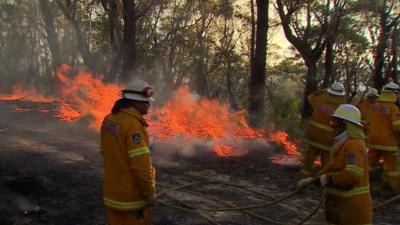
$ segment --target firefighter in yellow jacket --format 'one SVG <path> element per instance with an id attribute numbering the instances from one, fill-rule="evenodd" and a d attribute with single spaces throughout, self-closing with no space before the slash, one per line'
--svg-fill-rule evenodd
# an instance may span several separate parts
<path id="1" fill-rule="evenodd" d="M 381 94 L 373 108 L 368 112 L 368 118 L 369 132 L 367 138 L 367 142 L 369 149 L 369 159 L 370 167 L 372 168 L 377 165 L 380 159 L 383 159 L 383 167 L 387 174 L 389 183 L 391 187 L 395 192 L 400 193 L 400 171 L 397 159 L 397 155 L 400 149 L 399 141 L 400 129 L 400 113 L 398 107 L 396 106 L 397 94 L 399 91 L 399 86 L 392 81 L 383 87 Z"/>
<path id="2" fill-rule="evenodd" d="M 153 90 L 146 82 L 139 80 L 135 80 L 124 90 L 122 90 L 122 98 L 116 101 L 111 113 L 105 117 L 101 127 L 101 147 L 104 164 L 103 201 L 106 208 L 108 225 L 145 225 L 150 224 L 149 212 L 147 206 L 154 201 L 155 191 L 155 173 L 152 164 L 149 152 L 149 140 L 146 128 L 148 125 L 143 116 L 148 113 Z"/>
<path id="3" fill-rule="evenodd" d="M 368 112 L 373 109 L 374 106 L 377 101 L 377 99 L 379 96 L 377 89 L 373 88 L 369 88 L 367 92 L 366 93 L 365 97 L 357 106 L 360 111 L 361 114 L 362 124 L 367 125 Z"/>
<path id="4" fill-rule="evenodd" d="M 337 136 L 331 150 L 332 156 L 329 162 L 317 175 L 319 176 L 318 183 L 324 187 L 323 191 L 326 196 L 325 209 L 325 215 L 326 219 L 330 224 L 345 225 L 365 225 L 372 224 L 372 202 L 370 193 L 368 168 L 367 147 L 365 141 L 365 137 L 361 123 L 361 115 L 357 107 L 349 104 L 342 104 L 338 108 L 333 115 L 331 124 L 333 128 L 346 131 Z M 298 188 L 302 188 L 312 182 L 315 178 L 310 177 L 298 181 Z"/>
<path id="5" fill-rule="evenodd" d="M 330 88 L 325 91 L 318 91 L 308 96 L 308 100 L 313 110 L 310 121 L 305 132 L 305 143 L 308 144 L 308 148 L 303 157 L 303 166 L 300 174 L 302 178 L 307 177 L 312 175 L 312 169 L 315 160 L 320 154 L 321 158 L 322 166 L 326 165 L 330 157 L 330 153 L 329 151 L 333 142 L 334 135 L 333 130 L 329 125 L 330 117 L 339 105 L 345 102 L 345 93 L 343 85 L 338 82 L 334 82 Z"/>

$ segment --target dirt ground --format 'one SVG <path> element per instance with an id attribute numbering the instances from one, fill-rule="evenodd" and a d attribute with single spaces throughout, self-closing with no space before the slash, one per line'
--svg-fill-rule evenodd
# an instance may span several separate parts
<path id="1" fill-rule="evenodd" d="M 65 123 L 36 110 L 25 112 L 16 112 L 13 108 L 17 102 L 0 102 L 1 119 L 0 124 L 0 225 L 104 225 L 105 215 L 101 200 L 102 164 L 99 152 L 99 138 L 96 132 L 88 128 L 84 121 L 73 123 Z M 224 208 L 228 206 L 245 206 L 263 203 L 283 196 L 292 191 L 297 178 L 299 167 L 295 164 L 275 164 L 267 158 L 279 150 L 279 146 L 249 146 L 251 154 L 236 158 L 218 158 L 205 146 L 192 146 L 193 154 L 181 154 L 179 147 L 157 143 L 152 155 L 157 172 L 158 193 L 171 187 L 201 181 L 218 181 L 218 184 L 197 184 L 184 189 L 194 192 L 206 194 L 209 198 L 180 191 L 170 192 L 161 197 L 164 203 L 185 208 L 185 206 L 197 208 Z M 282 203 L 266 208 L 255 209 L 250 212 L 212 212 L 202 211 L 202 215 L 217 223 L 226 225 L 289 224 L 296 224 L 308 215 L 312 209 L 316 207 L 319 200 L 319 194 L 316 188 L 312 187 Z M 196 225 L 212 223 L 192 211 L 185 211 L 158 203 L 152 210 L 153 225 Z M 400 206 L 398 202 L 374 211 L 374 224 L 400 224 Z M 28 178 L 37 181 L 34 185 L 30 183 L 23 185 L 24 194 L 12 192 L 6 182 L 18 178 Z M 374 185 L 374 202 L 380 202 L 393 195 L 389 192 L 379 191 L 382 186 Z M 324 225 L 323 212 L 319 211 L 307 224 Z M 236 188 L 222 183 L 226 183 L 249 187 L 254 191 L 258 191 L 268 195 L 262 196 L 258 193 Z M 210 197 L 225 201 L 225 205 L 210 199 Z M 25 208 L 33 209 L 31 212 L 24 212 Z M 34 109 L 36 105 L 25 105 Z"/>

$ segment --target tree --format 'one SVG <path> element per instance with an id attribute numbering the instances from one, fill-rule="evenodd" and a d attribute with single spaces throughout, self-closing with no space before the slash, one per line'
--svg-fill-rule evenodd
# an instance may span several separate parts
<path id="1" fill-rule="evenodd" d="M 54 23 L 55 14 L 54 16 L 53 11 L 52 9 L 55 7 L 51 7 L 49 0 L 42 0 L 40 1 L 39 1 L 43 17 L 43 19 L 45 26 L 46 33 L 46 37 L 53 60 L 53 68 L 55 69 L 59 64 L 63 63 L 62 57 L 61 55 L 60 46 L 57 34 Z"/>
<path id="2" fill-rule="evenodd" d="M 280 17 L 285 35 L 288 40 L 300 53 L 304 61 L 307 68 L 307 72 L 305 77 L 306 81 L 303 97 L 302 116 L 304 119 L 310 115 L 310 107 L 307 100 L 307 96 L 317 89 L 317 63 L 326 47 L 328 40 L 332 40 L 332 35 L 334 35 L 338 25 L 340 15 L 345 3 L 338 0 L 331 1 L 329 0 L 325 3 L 318 1 L 299 1 L 277 0 L 276 8 Z M 299 18 L 303 16 L 306 17 L 304 25 Z M 313 17 L 318 23 L 312 23 Z"/>
<path id="3" fill-rule="evenodd" d="M 391 12 L 395 5 L 395 1 L 391 2 L 391 6 L 389 6 L 388 0 L 383 0 L 382 4 L 379 8 L 380 20 L 380 28 L 379 32 L 378 43 L 376 47 L 374 62 L 374 76 L 375 86 L 379 91 L 387 80 L 387 78 L 385 79 L 383 74 L 385 63 L 385 53 L 388 47 L 388 41 L 390 36 L 390 32 L 394 27 L 393 31 L 395 34 L 397 24 L 400 17 L 400 15 L 391 18 Z M 396 43 L 396 36 L 391 40 Z"/>
<path id="4" fill-rule="evenodd" d="M 78 1 L 76 0 L 65 0 L 65 4 L 60 0 L 56 0 L 56 2 L 62 11 L 64 15 L 71 24 L 74 29 L 76 36 L 77 44 L 77 48 L 89 70 L 93 71 L 94 73 L 96 70 L 96 61 L 90 50 L 89 44 L 86 35 L 82 30 L 82 27 L 80 21 L 76 18 L 76 14 Z"/>
<path id="5" fill-rule="evenodd" d="M 249 83 L 249 101 L 248 110 L 251 118 L 251 122 L 253 126 L 262 126 L 261 122 L 264 114 L 265 90 L 266 64 L 267 43 L 268 25 L 268 16 L 269 0 L 256 0 L 257 10 L 257 24 L 256 31 L 255 52 L 251 62 L 251 73 Z"/>

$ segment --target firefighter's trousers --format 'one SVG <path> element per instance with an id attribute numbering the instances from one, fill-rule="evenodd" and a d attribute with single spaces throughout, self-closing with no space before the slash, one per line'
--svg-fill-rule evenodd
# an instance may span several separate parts
<path id="1" fill-rule="evenodd" d="M 388 179 L 388 181 L 393 191 L 397 192 L 395 193 L 400 193 L 400 171 L 398 163 L 398 160 L 396 152 L 392 151 L 378 150 L 374 149 L 370 149 L 368 153 L 369 161 L 370 168 L 374 168 L 378 163 L 380 159 L 383 159 L 383 167 L 385 172 L 386 172 Z"/>
<path id="2" fill-rule="evenodd" d="M 322 150 L 312 146 L 309 146 L 303 157 L 303 165 L 302 169 L 300 173 L 301 178 L 305 178 L 308 177 L 312 175 L 314 162 L 318 156 L 321 156 L 321 168 L 322 168 L 327 164 L 330 159 L 330 151 Z"/>
<path id="3" fill-rule="evenodd" d="M 150 214 L 148 209 L 147 208 L 142 211 L 144 212 L 136 211 L 123 211 L 107 208 L 107 219 L 108 225 L 150 225 Z"/>

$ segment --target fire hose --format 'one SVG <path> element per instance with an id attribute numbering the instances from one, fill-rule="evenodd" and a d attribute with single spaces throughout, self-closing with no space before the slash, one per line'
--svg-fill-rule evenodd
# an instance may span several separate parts
<path id="1" fill-rule="evenodd" d="M 373 205 L 373 209 L 376 209 L 387 205 L 400 199 L 400 194 L 396 196 L 395 196 L 380 203 Z"/>
<path id="2" fill-rule="evenodd" d="M 215 221 L 211 218 L 197 211 L 240 211 L 267 222 L 279 225 L 283 225 L 283 223 L 277 222 L 265 217 L 259 215 L 255 213 L 247 210 L 259 208 L 268 207 L 280 203 L 294 195 L 300 192 L 301 190 L 296 190 L 280 198 L 273 197 L 261 192 L 253 190 L 247 187 L 242 186 L 223 182 L 213 181 L 202 181 L 196 182 L 189 183 L 175 187 L 171 188 L 166 185 L 158 185 L 163 186 L 170 188 L 166 190 L 159 193 L 155 198 L 157 202 L 165 206 L 176 209 L 188 212 L 199 216 L 213 224 L 219 225 L 219 223 Z M 206 195 L 202 193 L 195 192 L 184 190 L 182 190 L 183 188 L 203 183 L 220 184 L 234 187 L 252 192 L 268 198 L 274 199 L 274 201 L 263 204 L 254 205 L 245 207 L 233 207 L 233 205 L 229 203 L 213 198 L 214 200 L 215 201 L 225 205 L 231 208 L 209 209 L 197 209 L 194 207 L 172 197 L 173 196 L 167 196 L 177 201 L 186 206 L 186 208 L 173 205 L 159 199 L 163 195 L 167 195 L 168 192 L 181 191 L 204 197 L 205 198 L 212 199 L 212 197 Z M 321 197 L 315 209 L 311 211 L 309 209 L 299 206 L 295 204 L 285 203 L 294 207 L 310 213 L 303 220 L 298 223 L 298 225 L 302 225 L 313 217 L 318 212 L 322 205 L 325 199 L 324 197 Z M 380 203 L 373 205 L 373 210 L 387 205 L 400 199 L 400 194 Z M 319 179 L 317 176 L 313 181 Z M 95 167 L 99 167 L 99 166 L 94 163 Z M 85 158 L 90 161 L 86 156 Z"/>
<path id="3" fill-rule="evenodd" d="M 212 197 L 208 195 L 199 192 L 184 190 L 180 190 L 183 192 L 196 196 L 202 197 L 206 199 L 220 203 L 229 207 L 233 207 L 234 205 L 230 203 L 223 201 L 217 198 Z M 283 224 L 267 218 L 253 212 L 246 210 L 242 210 L 241 212 L 252 216 L 265 222 L 267 222 L 271 224 L 279 224 L 277 225 Z M 171 186 L 164 185 L 158 185 L 160 186 L 169 187 Z M 194 207 L 192 206 L 188 206 L 192 209 L 194 209 Z M 177 201 L 179 201 L 178 199 Z"/>
<path id="4" fill-rule="evenodd" d="M 184 202 L 180 200 L 174 199 L 186 207 L 187 208 L 172 205 L 167 203 L 163 201 L 157 200 L 157 201 L 166 206 L 177 209 L 190 212 L 196 214 L 205 219 L 213 224 L 219 224 L 199 211 L 211 211 L 215 212 L 222 211 L 240 211 L 247 214 L 262 220 L 271 224 L 283 225 L 285 223 L 278 222 L 265 217 L 259 215 L 246 209 L 251 209 L 271 206 L 279 203 L 289 198 L 297 193 L 301 192 L 301 189 L 294 191 L 283 197 L 275 199 L 273 202 L 267 202 L 269 203 L 248 207 L 233 207 L 233 205 L 229 203 L 213 198 L 202 193 L 184 190 L 180 189 L 198 184 L 202 184 L 206 183 L 228 185 L 233 186 L 237 188 L 244 188 L 249 191 L 249 189 L 238 185 L 220 182 L 214 181 L 205 181 L 201 182 L 195 182 L 168 189 L 164 191 L 157 195 L 156 199 L 158 199 L 163 195 L 173 198 L 166 193 L 179 190 L 181 191 L 213 200 L 232 208 L 216 209 L 211 209 L 197 208 Z M 303 224 L 310 219 L 316 214 L 322 205 L 324 198 L 321 198 L 319 202 L 317 207 L 313 210 L 302 220 L 297 224 Z M 167 187 L 166 185 L 161 185 Z"/>
<path id="5" fill-rule="evenodd" d="M 286 195 L 280 198 L 275 198 L 275 200 L 267 203 L 243 207 L 236 207 L 232 204 L 207 195 L 199 192 L 184 190 L 181 189 L 198 184 L 218 184 L 235 187 L 241 189 L 251 191 L 265 196 L 264 193 L 255 191 L 243 186 L 223 182 L 213 181 L 204 181 L 200 182 L 195 182 L 186 184 L 171 188 L 171 186 L 165 185 L 159 185 L 169 189 L 163 191 L 157 195 L 157 199 L 164 195 L 178 202 L 185 207 L 181 207 L 173 205 L 161 200 L 156 200 L 165 206 L 181 210 L 186 211 L 197 215 L 208 221 L 213 224 L 220 224 L 211 218 L 201 213 L 205 211 L 211 212 L 232 211 L 240 211 L 270 224 L 284 225 L 284 223 L 275 221 L 271 219 L 262 216 L 248 210 L 252 209 L 269 207 L 282 202 L 287 199 L 296 194 L 302 191 L 302 189 L 293 191 Z M 173 197 L 167 194 L 168 192 L 172 192 L 175 191 L 180 191 L 188 193 L 197 196 L 201 197 L 218 202 L 228 207 L 227 208 L 207 209 L 201 208 L 197 208 Z M 322 207 L 325 197 L 321 197 L 316 207 L 312 211 L 308 210 L 303 210 L 309 212 L 307 216 L 296 224 L 300 225 L 304 224 L 311 219 L 314 215 L 318 213 L 319 209 Z M 373 210 L 382 207 L 400 199 L 400 195 L 391 198 L 373 206 Z"/>

